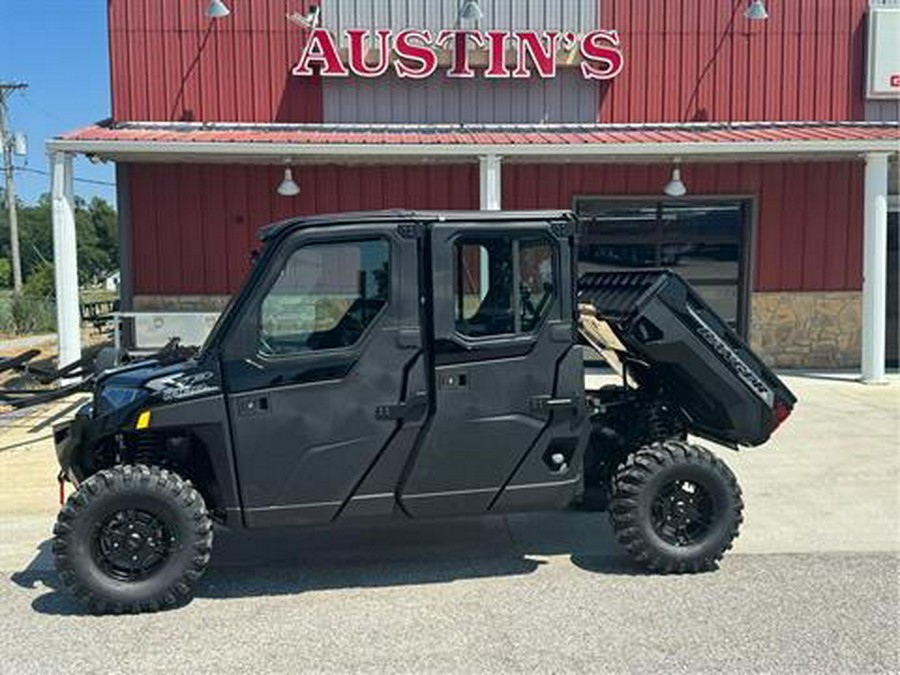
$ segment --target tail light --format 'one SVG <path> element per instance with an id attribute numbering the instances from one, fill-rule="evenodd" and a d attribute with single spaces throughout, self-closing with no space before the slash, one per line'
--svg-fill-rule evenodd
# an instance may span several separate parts
<path id="1" fill-rule="evenodd" d="M 773 432 L 778 429 L 781 425 L 792 413 L 792 407 L 788 406 L 784 401 L 779 400 L 775 402 L 773 413 L 773 422 L 771 431 Z"/>

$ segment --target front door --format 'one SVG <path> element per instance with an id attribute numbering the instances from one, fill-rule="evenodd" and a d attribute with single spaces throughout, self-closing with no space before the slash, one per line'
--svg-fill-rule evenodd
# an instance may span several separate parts
<path id="1" fill-rule="evenodd" d="M 530 222 L 495 225 L 450 223 L 433 225 L 431 232 L 433 287 L 433 368 L 434 414 L 417 446 L 400 493 L 405 510 L 412 516 L 450 515 L 508 509 L 551 508 L 568 502 L 580 477 L 578 459 L 586 438 L 581 402 L 583 394 L 582 353 L 573 340 L 572 240 L 566 223 Z"/>
<path id="2" fill-rule="evenodd" d="M 329 521 L 338 516 L 378 459 L 390 449 L 398 422 L 395 415 L 377 413 L 400 403 L 404 394 L 404 381 L 416 370 L 410 366 L 420 360 L 417 267 L 403 261 L 416 261 L 417 241 L 398 235 L 396 227 L 359 225 L 336 228 L 311 228 L 288 236 L 265 261 L 266 271 L 246 301 L 224 348 L 223 365 L 241 494 L 248 526 Z"/>

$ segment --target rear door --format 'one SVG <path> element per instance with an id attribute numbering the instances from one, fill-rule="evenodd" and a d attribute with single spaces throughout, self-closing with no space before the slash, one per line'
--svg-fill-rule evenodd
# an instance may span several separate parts
<path id="1" fill-rule="evenodd" d="M 404 399 L 425 389 L 419 330 L 417 240 L 399 234 L 399 227 L 380 224 L 316 228 L 297 232 L 278 244 L 274 256 L 266 258 L 264 274 L 251 291 L 224 346 L 223 366 L 241 495 L 248 526 L 330 521 L 351 506 L 351 497 L 360 495 L 369 510 L 381 503 L 381 511 L 390 512 L 394 503 L 393 492 L 403 461 L 391 462 L 393 477 L 380 470 L 372 494 L 363 494 L 363 483 L 380 458 L 389 457 L 398 439 Z"/>
<path id="2" fill-rule="evenodd" d="M 433 335 L 434 410 L 401 489 L 403 507 L 413 516 L 449 515 L 503 509 L 547 508 L 567 503 L 580 477 L 578 457 L 586 440 L 586 420 L 581 407 L 583 392 L 581 352 L 574 344 L 572 276 L 572 238 L 568 222 L 531 222 L 498 225 L 442 223 L 431 228 L 431 262 L 433 278 Z"/>

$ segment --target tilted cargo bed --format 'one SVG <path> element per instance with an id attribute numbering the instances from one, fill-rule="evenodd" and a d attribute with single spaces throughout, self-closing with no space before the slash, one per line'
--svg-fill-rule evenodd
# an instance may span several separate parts
<path id="1" fill-rule="evenodd" d="M 598 316 L 607 322 L 626 351 L 624 358 L 635 362 L 629 373 L 642 385 L 660 387 L 688 418 L 692 432 L 725 443 L 750 446 L 762 444 L 789 414 L 796 402 L 795 396 L 682 278 L 670 271 L 588 273 L 579 278 L 579 302 L 592 304 Z"/>

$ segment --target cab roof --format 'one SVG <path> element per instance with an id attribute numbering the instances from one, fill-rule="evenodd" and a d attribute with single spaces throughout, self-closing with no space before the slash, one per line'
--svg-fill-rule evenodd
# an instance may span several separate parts
<path id="1" fill-rule="evenodd" d="M 383 211 L 349 212 L 330 214 L 320 214 L 304 217 L 287 219 L 270 224 L 261 228 L 259 235 L 261 240 L 266 241 L 288 232 L 321 225 L 334 225 L 389 222 L 458 222 L 555 221 L 572 220 L 576 216 L 570 211 L 558 210 L 552 211 L 441 211 L 382 210 Z"/>

